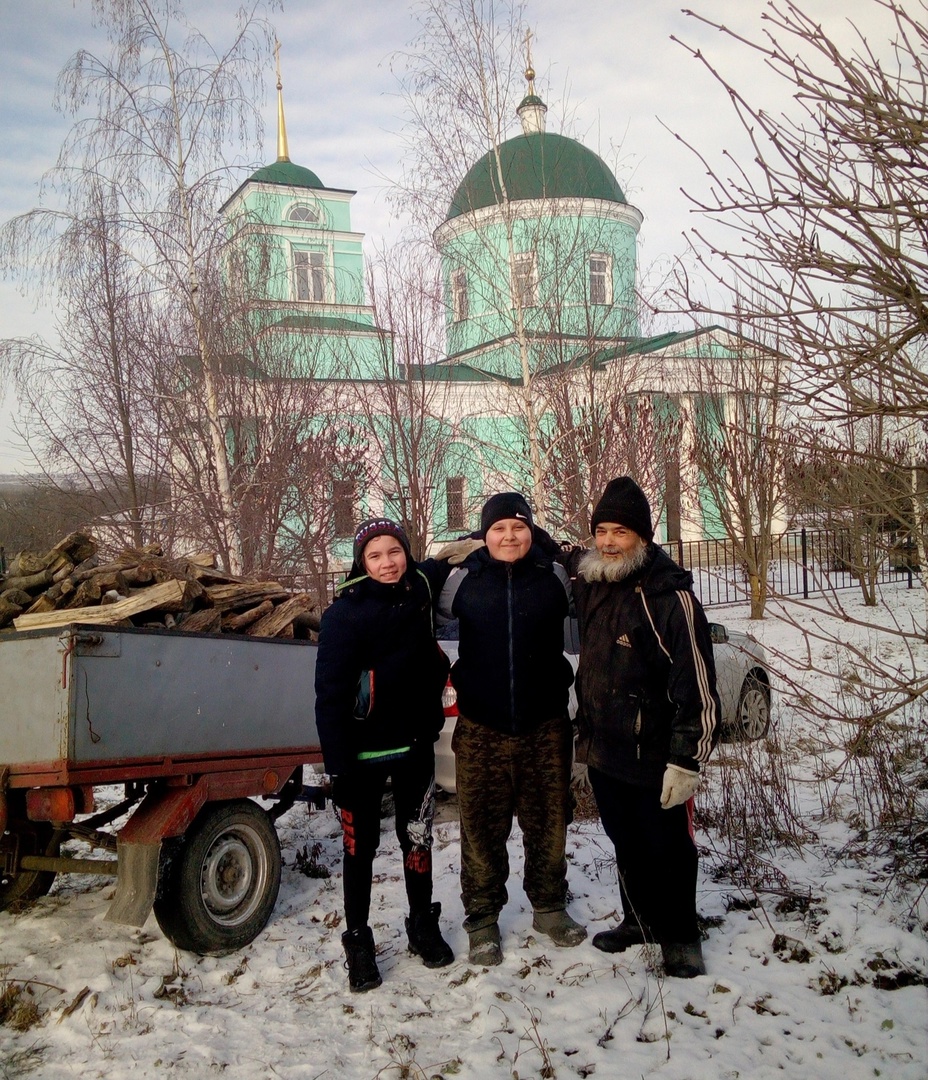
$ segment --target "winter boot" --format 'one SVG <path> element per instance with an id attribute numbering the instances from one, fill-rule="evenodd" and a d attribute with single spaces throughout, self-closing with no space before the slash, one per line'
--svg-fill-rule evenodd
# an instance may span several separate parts
<path id="1" fill-rule="evenodd" d="M 614 929 L 600 932 L 593 936 L 592 943 L 595 948 L 608 953 L 620 953 L 629 948 L 642 945 L 654 940 L 651 934 L 646 930 L 634 919 L 625 919 Z"/>
<path id="2" fill-rule="evenodd" d="M 451 948 L 442 937 L 439 926 L 439 918 L 441 911 L 441 904 L 436 902 L 423 911 L 413 912 L 405 920 L 410 952 L 421 957 L 426 968 L 437 968 L 447 966 L 453 962 L 454 956 Z"/>
<path id="3" fill-rule="evenodd" d="M 342 933 L 342 942 L 346 953 L 350 992 L 363 992 L 380 986 L 382 981 L 376 962 L 373 937 L 369 926 Z"/>
<path id="4" fill-rule="evenodd" d="M 469 932 L 469 962 L 475 965 L 488 967 L 500 965 L 503 958 L 499 928 L 497 922 Z"/>
<path id="5" fill-rule="evenodd" d="M 545 912 L 534 911 L 533 928 L 537 931 L 549 937 L 558 947 L 573 947 L 578 945 L 586 939 L 587 933 L 586 929 L 572 918 L 565 909 Z"/>
<path id="6" fill-rule="evenodd" d="M 689 943 L 671 943 L 661 944 L 665 974 L 670 977 L 685 978 L 691 978 L 706 974 L 706 969 L 702 953 L 701 941 L 697 940 Z"/>

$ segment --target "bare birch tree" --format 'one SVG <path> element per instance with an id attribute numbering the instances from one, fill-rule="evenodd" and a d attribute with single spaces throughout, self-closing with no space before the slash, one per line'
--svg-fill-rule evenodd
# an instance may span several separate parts
<path id="1" fill-rule="evenodd" d="M 192 344 L 219 500 L 219 549 L 234 572 L 243 568 L 240 526 L 232 489 L 226 432 L 218 392 L 219 364 L 203 304 L 203 283 L 212 275 L 224 237 L 215 213 L 229 185 L 228 159 L 238 146 L 251 158 L 260 136 L 259 102 L 264 58 L 270 46 L 270 29 L 262 15 L 266 4 L 253 0 L 235 15 L 231 43 L 216 50 L 185 18 L 176 0 L 93 0 L 93 10 L 107 34 L 111 51 L 103 57 L 79 50 L 59 76 L 58 106 L 78 118 L 45 185 L 60 192 L 60 207 L 36 209 L 6 224 L 0 234 L 0 253 L 6 266 L 29 270 L 46 283 L 57 275 L 61 236 L 87 213 L 89 186 L 99 186 L 111 194 L 124 251 L 138 266 L 140 284 L 174 322 L 176 340 Z"/>

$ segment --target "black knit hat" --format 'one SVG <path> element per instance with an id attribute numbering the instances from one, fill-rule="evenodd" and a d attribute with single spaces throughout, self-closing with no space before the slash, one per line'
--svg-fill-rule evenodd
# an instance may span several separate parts
<path id="1" fill-rule="evenodd" d="M 523 521 L 533 530 L 533 524 L 532 513 L 524 496 L 515 492 L 498 493 L 491 497 L 484 505 L 481 512 L 481 534 L 485 537 L 487 530 L 498 521 L 506 519 L 515 519 Z"/>
<path id="2" fill-rule="evenodd" d="M 607 485 L 591 516 L 591 533 L 595 533 L 597 525 L 603 523 L 612 523 L 622 525 L 632 530 L 646 541 L 652 541 L 654 533 L 649 503 L 643 491 L 631 477 L 623 476 L 611 480 Z"/>
<path id="3" fill-rule="evenodd" d="M 355 533 L 353 545 L 353 558 L 355 566 L 359 572 L 364 572 L 363 557 L 363 551 L 368 542 L 379 536 L 391 536 L 396 538 L 404 548 L 407 558 L 411 557 L 410 543 L 407 534 L 399 524 L 387 518 L 375 518 L 366 520 L 358 525 Z"/>

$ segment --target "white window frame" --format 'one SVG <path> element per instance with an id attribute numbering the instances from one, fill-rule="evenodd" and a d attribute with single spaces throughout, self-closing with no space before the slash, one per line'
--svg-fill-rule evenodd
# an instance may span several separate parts
<path id="1" fill-rule="evenodd" d="M 588 263 L 588 294 L 590 303 L 596 305 L 610 305 L 612 301 L 612 256 L 599 252 L 594 252 L 589 254 Z M 594 263 L 601 264 L 594 267 Z"/>
<path id="2" fill-rule="evenodd" d="M 313 303 L 324 303 L 327 299 L 326 276 L 326 254 L 320 250 L 293 250 L 293 284 L 295 299 L 300 302 Z"/>
<path id="3" fill-rule="evenodd" d="M 320 221 L 320 215 L 317 209 L 304 203 L 299 203 L 291 206 L 286 215 L 286 220 L 304 223 L 318 224 Z"/>
<path id="4" fill-rule="evenodd" d="M 523 308 L 537 307 L 537 260 L 535 251 L 513 253 L 512 257 L 511 282 L 513 305 L 519 304 Z"/>

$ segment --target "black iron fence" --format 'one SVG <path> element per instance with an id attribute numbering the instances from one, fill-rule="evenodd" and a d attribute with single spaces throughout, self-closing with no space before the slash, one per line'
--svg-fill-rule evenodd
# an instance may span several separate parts
<path id="1" fill-rule="evenodd" d="M 783 534 L 772 541 L 768 569 L 768 587 L 772 595 L 808 597 L 819 593 L 860 587 L 861 575 L 872 573 L 873 584 L 880 586 L 902 580 L 911 589 L 919 570 L 915 545 L 908 541 L 895 541 L 890 537 L 880 537 L 879 543 L 867 542 L 864 557 L 850 530 L 804 529 Z M 730 540 L 702 540 L 698 541 L 676 541 L 661 545 L 678 563 L 693 574 L 695 591 L 704 607 L 749 601 L 750 591 L 747 571 Z"/>
<path id="2" fill-rule="evenodd" d="M 819 593 L 860 587 L 861 559 L 850 530 L 803 529 L 783 534 L 772 541 L 768 571 L 768 585 L 771 595 L 807 597 Z M 746 567 L 738 557 L 731 541 L 725 538 L 693 541 L 675 541 L 661 545 L 677 563 L 693 573 L 695 592 L 705 607 L 749 601 L 750 589 Z M 875 567 L 874 583 L 879 586 L 902 580 L 911 589 L 919 571 L 914 545 L 882 537 L 879 546 L 872 545 L 867 555 Z M 319 593 L 325 591 L 325 604 L 333 599 L 336 585 L 344 579 L 344 571 L 338 571 L 312 576 L 295 575 L 276 578 L 289 587 Z"/>

